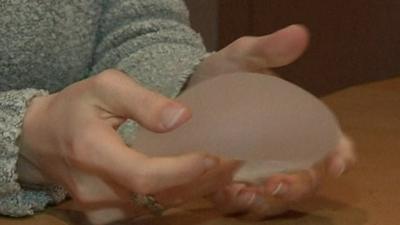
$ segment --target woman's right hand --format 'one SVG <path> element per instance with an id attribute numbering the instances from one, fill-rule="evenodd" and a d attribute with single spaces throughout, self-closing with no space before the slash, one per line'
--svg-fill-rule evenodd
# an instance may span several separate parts
<path id="1" fill-rule="evenodd" d="M 76 83 L 55 94 L 33 99 L 24 119 L 23 129 L 21 139 L 21 153 L 26 160 L 37 168 L 44 178 L 40 183 L 46 182 L 58 184 L 66 188 L 73 199 L 84 209 L 113 206 L 120 207 L 132 204 L 129 197 L 134 193 L 156 195 L 161 192 L 164 199 L 169 199 L 164 204 L 173 205 L 214 192 L 231 181 L 233 172 L 238 165 L 232 162 L 223 164 L 218 158 L 209 155 L 198 153 L 172 157 L 161 157 L 151 158 L 138 151 L 129 148 L 117 134 L 116 129 L 128 118 L 133 119 L 146 128 L 156 132 L 166 132 L 178 127 L 191 117 L 190 110 L 178 103 L 144 88 L 120 71 L 114 70 L 106 70 L 98 75 Z M 30 168 L 21 166 L 19 172 L 23 179 L 24 168 Z M 196 185 L 196 193 L 190 190 L 192 185 Z M 176 192 L 166 195 L 165 192 L 169 190 Z"/>

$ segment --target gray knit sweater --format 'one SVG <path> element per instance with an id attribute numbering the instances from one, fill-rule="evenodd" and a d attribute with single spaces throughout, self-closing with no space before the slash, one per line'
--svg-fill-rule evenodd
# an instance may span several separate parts
<path id="1" fill-rule="evenodd" d="M 190 76 L 205 53 L 204 47 L 199 36 L 189 28 L 187 8 L 181 0 L 67 0 L 40 1 L 24 0 L 0 0 L 0 202 L 0 214 L 14 216 L 29 215 L 41 210 L 48 204 L 54 204 L 64 199 L 66 193 L 56 186 L 52 187 L 28 188 L 19 184 L 16 169 L 19 151 L 16 141 L 20 133 L 24 114 L 31 99 L 35 96 L 58 91 L 72 83 L 108 68 L 117 68 L 124 71 L 147 87 L 170 97 L 176 96 L 185 80 Z M 135 124 L 125 125 L 123 133 L 135 132 Z"/>

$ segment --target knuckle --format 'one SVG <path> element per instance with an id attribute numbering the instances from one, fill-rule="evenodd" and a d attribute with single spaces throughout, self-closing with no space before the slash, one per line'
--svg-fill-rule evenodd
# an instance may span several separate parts
<path id="1" fill-rule="evenodd" d="M 116 80 L 125 77 L 125 74 L 122 72 L 118 70 L 114 69 L 107 69 L 100 73 L 90 79 L 92 83 L 93 86 L 98 87 L 106 87 Z"/>
<path id="2" fill-rule="evenodd" d="M 115 69 L 107 69 L 98 74 L 99 77 L 104 77 L 108 78 L 110 77 L 121 76 L 125 75 L 122 71 Z"/>
<path id="3" fill-rule="evenodd" d="M 112 72 L 104 71 L 103 72 L 95 76 L 91 79 L 93 85 L 97 87 L 103 87 L 101 86 L 105 85 L 110 82 L 110 81 L 114 75 Z"/>
<path id="4" fill-rule="evenodd" d="M 254 38 L 255 37 L 248 36 L 244 36 L 242 37 L 241 37 L 236 40 L 232 43 L 232 47 L 234 47 L 236 49 L 243 49 L 247 46 L 248 46 L 249 41 L 253 40 Z"/>

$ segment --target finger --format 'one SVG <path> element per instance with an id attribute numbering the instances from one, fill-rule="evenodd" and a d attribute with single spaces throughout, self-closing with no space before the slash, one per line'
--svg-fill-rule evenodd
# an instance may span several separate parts
<path id="1" fill-rule="evenodd" d="M 276 174 L 266 180 L 265 187 L 265 193 L 270 196 L 278 197 L 287 201 L 297 201 L 308 197 L 313 194 L 318 186 L 318 176 L 316 171 L 311 169 L 309 170 L 301 171 L 291 174 Z"/>
<path id="2" fill-rule="evenodd" d="M 115 206 L 111 206 L 102 208 L 89 210 L 85 211 L 85 215 L 90 224 L 96 225 L 119 224 L 124 224 L 133 219 L 137 222 L 141 219 L 150 216 L 149 211 L 136 207 L 131 204 L 127 203 L 122 203 Z"/>
<path id="3" fill-rule="evenodd" d="M 94 94 L 101 108 L 113 115 L 133 119 L 143 126 L 153 131 L 160 132 L 164 132 L 175 128 L 187 121 L 191 116 L 190 110 L 181 104 L 149 90 L 136 83 L 133 79 L 121 72 L 116 70 L 107 70 L 93 78 L 92 81 L 94 88 Z"/>
<path id="4" fill-rule="evenodd" d="M 238 64 L 244 64 L 245 69 L 252 71 L 255 71 L 263 69 L 283 66 L 292 62 L 298 58 L 305 50 L 308 44 L 309 36 L 307 29 L 301 25 L 293 25 L 276 32 L 272 34 L 260 37 L 244 37 L 234 42 L 224 50 L 226 55 L 232 59 Z"/>
<path id="5" fill-rule="evenodd" d="M 85 211 L 85 215 L 90 224 L 96 225 L 117 224 L 125 224 L 133 218 L 135 222 L 140 223 L 140 221 L 145 220 L 151 218 L 152 214 L 148 210 L 141 208 L 136 207 L 131 204 L 125 203 L 121 203 L 120 205 L 116 206 L 102 208 L 100 209 L 96 209 Z"/>
<path id="6" fill-rule="evenodd" d="M 93 209 L 114 206 L 119 205 L 121 201 L 125 201 L 127 195 L 127 191 L 120 186 L 113 182 L 97 176 L 93 174 L 88 173 L 77 170 L 71 170 L 70 173 L 73 181 L 67 185 L 72 198 L 77 205 L 83 210 Z"/>
<path id="7" fill-rule="evenodd" d="M 250 207 L 254 200 L 256 196 L 255 192 L 246 190 L 246 184 L 240 183 L 234 183 L 227 186 L 214 194 L 211 199 L 215 204 L 218 210 L 225 214 L 234 214 L 246 212 Z"/>
<path id="8" fill-rule="evenodd" d="M 91 169 L 97 171 L 99 176 L 106 175 L 110 179 L 134 192 L 142 194 L 155 193 L 171 187 L 184 184 L 194 180 L 208 171 L 216 167 L 219 162 L 217 158 L 204 154 L 189 154 L 171 157 L 162 157 L 150 158 L 139 152 L 127 147 L 123 141 L 110 126 L 97 124 L 92 130 L 96 130 L 98 132 L 86 135 L 93 135 L 96 137 L 87 137 L 88 142 L 81 148 L 91 148 L 83 150 L 90 156 L 78 156 L 78 158 L 83 158 L 85 164 Z M 84 159 L 89 158 L 90 160 Z"/>
<path id="9" fill-rule="evenodd" d="M 233 183 L 215 194 L 212 199 L 216 206 L 218 210 L 225 214 L 231 215 L 234 214 L 244 214 L 244 218 L 254 220 L 264 219 L 265 218 L 275 216 L 281 214 L 289 209 L 290 202 L 272 196 L 268 196 L 265 192 L 264 187 L 258 186 L 254 186 L 246 184 L 240 183 Z"/>
<path id="10" fill-rule="evenodd" d="M 124 208 L 129 208 L 130 213 L 134 212 L 136 216 L 143 213 L 151 213 L 148 209 L 137 203 L 133 198 L 134 194 L 130 191 L 112 181 L 103 179 L 93 175 L 75 170 L 73 172 L 73 178 L 75 181 L 75 189 L 71 192 L 73 200 L 74 207 L 80 211 L 91 212 L 95 213 L 100 212 L 115 214 L 113 209 Z M 172 204 L 166 203 L 162 203 L 163 207 L 168 207 Z M 121 215 L 121 213 L 117 213 L 117 215 Z M 115 217 L 113 220 L 117 220 Z"/>
<path id="11" fill-rule="evenodd" d="M 206 196 L 209 196 L 214 193 L 223 188 L 227 185 L 232 182 L 232 179 L 235 172 L 239 167 L 240 163 L 236 161 L 223 161 L 217 168 L 213 170 L 206 173 L 202 176 L 190 183 L 171 188 L 164 191 L 160 193 L 156 196 L 158 200 L 171 206 L 177 206 L 186 202 L 202 198 Z"/>
<path id="12" fill-rule="evenodd" d="M 100 209 L 96 209 L 90 210 L 85 212 L 85 215 L 90 224 L 97 225 L 103 225 L 110 224 L 114 222 L 124 220 L 134 216 L 132 215 L 133 211 L 128 207 L 119 206 L 121 207 L 109 207 Z"/>
<path id="13" fill-rule="evenodd" d="M 342 136 L 339 142 L 338 146 L 330 155 L 324 163 L 325 163 L 329 173 L 330 174 L 336 177 L 340 176 L 352 167 L 356 161 L 356 157 L 354 149 L 353 142 L 346 136 Z"/>
<path id="14" fill-rule="evenodd" d="M 217 169 L 210 171 L 202 176 L 197 180 L 188 184 L 168 189 L 154 195 L 156 200 L 164 207 L 168 208 L 178 206 L 191 200 L 199 199 L 216 191 L 222 188 L 232 181 L 233 172 L 238 168 L 239 164 L 236 162 L 231 161 L 229 162 L 225 162 Z M 132 192 L 126 190 L 114 183 L 105 181 L 96 177 L 85 174 L 80 172 L 73 175 L 79 175 L 80 197 L 78 203 L 80 208 L 89 211 L 97 212 L 98 209 L 119 207 L 121 205 L 132 205 L 131 208 L 135 207 L 136 214 L 142 211 L 147 211 L 146 209 L 135 205 L 132 199 Z"/>
<path id="15" fill-rule="evenodd" d="M 281 215 L 289 210 L 290 210 L 291 203 L 281 199 L 263 195 L 257 194 L 254 201 L 253 202 L 247 211 L 248 213 L 245 217 L 246 219 L 257 220 L 262 220 L 266 218 L 270 218 L 274 216 Z"/>

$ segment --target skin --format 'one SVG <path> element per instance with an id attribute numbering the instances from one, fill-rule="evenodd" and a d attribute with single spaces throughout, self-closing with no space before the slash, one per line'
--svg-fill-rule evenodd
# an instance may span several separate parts
<path id="1" fill-rule="evenodd" d="M 79 208 L 85 211 L 93 223 L 100 224 L 107 222 L 98 218 L 99 209 L 118 209 L 115 218 L 110 217 L 105 219 L 119 219 L 140 214 L 142 210 L 135 207 L 129 199 L 131 192 L 154 195 L 158 201 L 167 207 L 177 206 L 185 202 L 205 196 L 214 202 L 217 208 L 226 214 L 247 213 L 259 218 L 280 213 L 288 209 L 293 201 L 299 201 L 312 194 L 320 182 L 320 178 L 329 174 L 338 176 L 351 167 L 354 161 L 354 154 L 350 144 L 345 139 L 325 160 L 309 170 L 288 174 L 278 174 L 269 178 L 264 185 L 254 186 L 232 181 L 232 174 L 239 165 L 238 162 L 221 160 L 214 156 L 197 153 L 174 157 L 150 158 L 126 146 L 114 130 L 128 118 L 134 119 L 147 129 L 158 132 L 166 132 L 178 127 L 191 118 L 190 110 L 181 104 L 145 89 L 119 71 L 107 70 L 96 76 L 76 83 L 57 93 L 48 96 L 34 98 L 25 116 L 21 140 L 22 154 L 26 160 L 25 165 L 20 166 L 20 175 L 34 169 L 40 174 L 37 183 L 57 183 L 66 187 Z M 303 26 L 295 25 L 265 36 L 240 38 L 225 48 L 205 59 L 190 80 L 189 86 L 219 74 L 238 72 L 265 72 L 272 68 L 286 65 L 297 59 L 307 47 L 309 36 L 307 31 Z"/>

